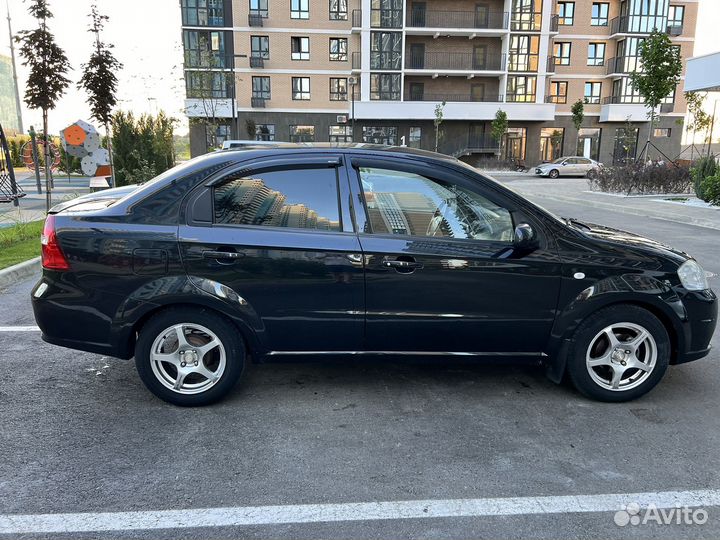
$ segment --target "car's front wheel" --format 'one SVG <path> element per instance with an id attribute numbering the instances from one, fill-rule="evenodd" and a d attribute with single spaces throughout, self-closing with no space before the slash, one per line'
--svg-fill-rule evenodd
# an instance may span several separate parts
<path id="1" fill-rule="evenodd" d="M 671 349 L 670 339 L 664 326 L 650 311 L 631 305 L 617 305 L 600 310 L 586 319 L 578 328 L 573 336 L 569 352 L 567 369 L 570 378 L 576 388 L 587 397 L 603 401 L 617 402 L 635 399 L 649 392 L 662 378 L 669 364 Z"/>
<path id="2" fill-rule="evenodd" d="M 559 172 L 557 169 L 553 169 L 549 172 L 548 176 L 553 179 L 555 179 L 559 177 Z"/>
<path id="3" fill-rule="evenodd" d="M 236 328 L 223 317 L 209 310 L 182 307 L 169 309 L 154 316 L 142 327 L 137 340 L 135 355 L 136 366 L 140 377 L 148 389 L 159 398 L 179 406 L 196 406 L 210 404 L 223 398 L 235 385 L 243 372 L 245 355 L 245 350 Z"/>

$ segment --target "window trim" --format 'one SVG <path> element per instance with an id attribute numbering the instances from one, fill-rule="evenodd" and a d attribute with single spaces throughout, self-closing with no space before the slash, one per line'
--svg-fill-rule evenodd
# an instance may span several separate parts
<path id="1" fill-rule="evenodd" d="M 329 62 L 347 62 L 349 54 L 348 55 L 349 41 L 347 37 L 330 37 L 328 42 L 328 46 Z M 338 41 L 338 52 L 333 53 L 332 47 L 333 45 L 333 41 Z M 344 52 L 341 51 L 343 41 L 344 43 Z M 337 58 L 333 58 L 334 55 Z M 344 58 L 341 57 L 344 55 Z"/>
<path id="2" fill-rule="evenodd" d="M 607 49 L 607 45 L 605 42 L 595 41 L 589 41 L 588 44 L 587 53 L 587 57 L 586 61 L 588 66 L 598 67 L 600 66 L 604 66 Z M 602 46 L 602 56 L 597 56 L 598 46 Z M 595 47 L 595 56 L 590 56 L 591 46 Z"/>
<path id="3" fill-rule="evenodd" d="M 290 19 L 295 20 L 308 20 L 310 17 L 310 0 L 290 0 Z M 298 9 L 293 9 L 293 3 L 297 2 Z M 304 2 L 308 9 L 302 9 Z"/>
<path id="4" fill-rule="evenodd" d="M 609 2 L 593 2 L 591 6 L 590 19 L 590 26 L 594 26 L 605 27 L 609 25 Z M 599 5 L 598 17 L 593 17 L 592 13 L 592 9 L 595 5 Z M 606 16 L 604 17 L 601 16 L 602 8 L 603 4 L 606 9 Z M 593 23 L 594 20 L 600 21 L 604 21 L 604 23 L 598 24 Z"/>
<path id="5" fill-rule="evenodd" d="M 290 57 L 291 61 L 310 61 L 310 36 L 290 36 L 291 40 L 291 49 L 290 47 L 291 56 Z M 294 40 L 299 40 L 299 49 L 297 53 L 293 51 L 293 46 Z M 306 42 L 307 44 L 307 51 L 303 50 L 302 44 Z M 294 54 L 298 54 L 298 58 L 293 58 Z M 303 57 L 304 54 L 307 57 Z"/>
<path id="6" fill-rule="evenodd" d="M 557 11 L 556 15 L 558 15 L 558 25 L 563 26 L 573 26 L 575 17 L 575 1 L 573 0 L 569 1 L 567 0 L 561 0 L 557 2 Z M 560 10 L 561 4 L 563 8 L 567 8 L 570 4 L 572 6 L 571 10 L 573 15 L 569 16 L 564 15 L 560 15 Z M 571 21 L 568 23 L 564 21 L 570 20 Z"/>
<path id="7" fill-rule="evenodd" d="M 307 101 L 311 100 L 311 78 L 302 76 L 298 77 L 293 76 L 291 79 L 291 99 L 294 101 Z M 295 95 L 294 82 L 296 79 L 301 81 L 306 79 L 308 82 L 308 87 L 307 92 L 301 89 L 299 93 L 300 95 L 307 94 L 308 98 L 302 97 L 296 98 Z"/>

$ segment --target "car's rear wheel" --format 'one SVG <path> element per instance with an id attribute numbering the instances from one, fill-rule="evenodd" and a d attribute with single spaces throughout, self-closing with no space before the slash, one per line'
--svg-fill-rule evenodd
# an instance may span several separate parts
<path id="1" fill-rule="evenodd" d="M 549 177 L 555 179 L 559 177 L 559 171 L 556 169 L 552 169 L 549 173 Z"/>
<path id="2" fill-rule="evenodd" d="M 137 342 L 135 354 L 136 367 L 143 382 L 150 391 L 163 400 L 181 406 L 196 406 L 209 404 L 218 401 L 230 392 L 240 378 L 244 368 L 245 350 L 237 331 L 230 322 L 219 315 L 206 309 L 174 308 L 162 312 L 154 316 L 141 329 Z"/>
<path id="3" fill-rule="evenodd" d="M 597 171 L 594 169 L 589 169 L 586 174 L 586 177 L 589 179 L 593 179 L 597 177 Z"/>
<path id="4" fill-rule="evenodd" d="M 567 370 L 571 380 L 580 392 L 588 397 L 602 401 L 617 402 L 635 399 L 650 391 L 662 378 L 669 364 L 671 346 L 668 334 L 662 323 L 651 313 L 644 309 L 630 305 L 619 305 L 605 308 L 588 317 L 576 330 L 569 351 Z"/>

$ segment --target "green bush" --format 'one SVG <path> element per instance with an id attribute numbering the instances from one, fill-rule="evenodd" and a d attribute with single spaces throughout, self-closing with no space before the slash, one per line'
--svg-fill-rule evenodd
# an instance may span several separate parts
<path id="1" fill-rule="evenodd" d="M 694 190 L 698 198 L 704 201 L 708 202 L 707 196 L 704 190 L 704 180 L 715 175 L 718 171 L 717 163 L 714 156 L 707 156 L 699 159 L 695 162 L 691 170 Z"/>
<path id="2" fill-rule="evenodd" d="M 701 187 L 704 196 L 703 200 L 711 204 L 720 206 L 720 171 L 717 174 L 704 178 Z"/>

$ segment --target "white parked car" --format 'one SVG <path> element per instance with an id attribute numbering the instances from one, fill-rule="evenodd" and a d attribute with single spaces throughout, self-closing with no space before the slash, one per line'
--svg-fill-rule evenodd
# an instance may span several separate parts
<path id="1" fill-rule="evenodd" d="M 594 160 L 583 157 L 561 157 L 552 162 L 539 165 L 535 168 L 535 174 L 539 176 L 546 176 L 552 178 L 556 178 L 560 176 L 586 176 L 591 177 L 603 164 Z"/>

